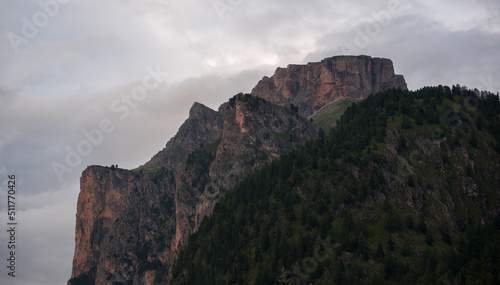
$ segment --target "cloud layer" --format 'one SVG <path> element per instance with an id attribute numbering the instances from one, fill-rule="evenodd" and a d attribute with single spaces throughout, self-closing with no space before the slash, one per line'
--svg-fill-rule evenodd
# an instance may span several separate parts
<path id="1" fill-rule="evenodd" d="M 19 251 L 18 276 L 14 280 L 7 276 L 5 256 L 1 256 L 0 284 L 64 284 L 70 276 L 74 239 L 74 224 L 80 172 L 88 165 L 96 164 L 105 165 L 117 164 L 124 168 L 134 168 L 142 164 L 163 147 L 187 117 L 190 106 L 196 101 L 215 108 L 237 92 L 249 92 L 261 77 L 272 75 L 276 67 L 294 63 L 305 63 L 340 54 L 362 54 L 392 58 L 397 73 L 404 75 L 410 89 L 439 84 L 458 84 L 500 92 L 500 4 L 496 0 L 425 1 L 309 1 L 189 0 L 185 1 L 129 0 L 91 1 L 47 0 L 3 1 L 0 5 L 0 188 L 0 201 L 6 201 L 6 174 L 16 173 L 18 180 Z M 98 144 L 91 144 L 91 150 L 59 177 L 53 169 L 54 163 L 67 164 L 68 148 L 76 150 L 89 140 L 85 134 L 99 128 L 102 120 L 112 122 L 113 130 L 104 134 Z M 138 92 L 130 105 L 126 103 L 143 84 L 144 77 L 148 75 L 148 67 L 166 74 L 166 79 L 140 97 Z M 5 248 L 7 238 L 4 221 L 0 235 L 0 247 Z M 6 205 L 1 204 L 0 211 L 6 222 Z"/>

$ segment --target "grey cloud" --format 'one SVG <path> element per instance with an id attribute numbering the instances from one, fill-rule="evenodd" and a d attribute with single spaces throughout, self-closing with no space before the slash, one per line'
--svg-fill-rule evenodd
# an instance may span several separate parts
<path id="1" fill-rule="evenodd" d="M 391 58 L 395 65 L 396 72 L 404 75 L 410 89 L 415 89 L 425 86 L 442 84 L 451 85 L 458 83 L 472 88 L 481 86 L 481 78 L 500 78 L 500 69 L 498 65 L 500 54 L 494 51 L 500 44 L 500 36 L 493 36 L 477 29 L 462 31 L 450 32 L 440 25 L 413 15 L 407 15 L 392 19 L 389 26 L 381 28 L 379 33 L 373 37 L 366 35 L 365 29 L 369 22 L 352 28 L 347 32 L 330 33 L 319 40 L 319 45 L 324 48 L 306 56 L 306 61 L 316 61 L 328 56 L 342 53 L 344 46 L 349 45 L 355 47 L 359 54 L 363 54 Z M 367 38 L 366 45 L 358 48 L 355 43 L 360 38 Z M 496 86 L 496 89 L 488 91 L 499 92 L 500 86 Z"/>
<path id="2" fill-rule="evenodd" d="M 18 107 L 0 116 L 13 122 L 17 122 L 18 132 L 10 135 L 5 128 L 0 158 L 4 165 L 8 165 L 10 169 L 22 172 L 26 182 L 27 193 L 36 194 L 61 186 L 52 168 L 53 161 L 65 164 L 67 146 L 76 151 L 79 142 L 88 138 L 82 132 L 98 129 L 101 120 L 107 118 L 111 120 L 115 128 L 113 132 L 104 136 L 101 144 L 93 146 L 91 154 L 82 158 L 82 163 L 70 173 L 64 173 L 64 181 L 75 181 L 81 172 L 87 165 L 96 164 L 108 165 L 117 164 L 125 168 L 134 168 L 145 162 L 154 154 L 159 151 L 187 117 L 188 111 L 193 102 L 199 101 L 215 109 L 233 95 L 239 92 L 249 92 L 253 86 L 266 73 L 262 71 L 248 71 L 232 76 L 208 76 L 192 78 L 171 86 L 163 86 L 149 92 L 145 100 L 137 103 L 137 107 L 129 110 L 129 114 L 124 119 L 120 119 L 120 113 L 114 112 L 111 106 L 114 101 L 121 100 L 121 96 L 127 93 L 139 83 L 130 84 L 101 93 L 63 100 L 31 103 L 32 97 L 23 97 L 16 103 Z"/>
<path id="3" fill-rule="evenodd" d="M 0 84 L 0 106 L 5 107 L 3 108 L 8 108 L 12 103 L 18 96 L 18 92 L 20 91 L 6 86 L 1 86 Z M 0 146 L 1 148 L 1 144 L 0 142 Z"/>

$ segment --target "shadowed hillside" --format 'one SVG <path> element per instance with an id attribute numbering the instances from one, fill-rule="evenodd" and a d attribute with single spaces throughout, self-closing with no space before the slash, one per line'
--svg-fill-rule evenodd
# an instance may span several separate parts
<path id="1" fill-rule="evenodd" d="M 172 284 L 456 284 L 498 284 L 500 263 L 500 218 L 500 105 L 498 95 L 474 92 L 457 86 L 450 88 L 441 86 L 412 91 L 390 90 L 377 94 L 349 107 L 329 135 L 321 134 L 319 139 L 285 155 L 243 180 L 217 204 L 211 217 L 203 221 L 198 232 L 192 236 L 174 266 Z"/>

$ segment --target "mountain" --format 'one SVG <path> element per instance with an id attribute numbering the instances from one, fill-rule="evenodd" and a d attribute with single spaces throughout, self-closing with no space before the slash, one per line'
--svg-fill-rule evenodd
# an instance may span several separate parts
<path id="1" fill-rule="evenodd" d="M 253 95 L 238 94 L 222 105 L 215 111 L 199 103 L 194 103 L 187 119 L 162 150 L 142 166 L 132 170 L 119 169 L 114 167 L 90 166 L 82 173 L 77 209 L 75 236 L 75 253 L 69 285 L 88 284 L 153 284 L 168 280 L 172 265 L 180 249 L 186 245 L 189 236 L 197 231 L 205 217 L 211 214 L 217 202 L 243 178 L 305 143 L 318 138 L 316 127 L 305 116 L 315 114 L 317 109 L 340 96 L 344 97 L 363 98 L 373 91 L 384 90 L 393 87 L 407 89 L 402 76 L 395 75 L 390 60 L 362 56 L 358 57 L 336 57 L 302 66 L 292 66 L 278 71 L 285 72 L 285 81 L 298 87 L 291 93 L 287 93 L 290 88 L 266 89 L 260 87 L 265 78 L 252 91 Z M 291 101 L 282 100 L 281 95 L 288 96 L 292 94 L 297 98 Z M 304 76 L 308 76 L 307 84 L 303 84 Z"/>
<path id="2" fill-rule="evenodd" d="M 394 88 L 407 89 L 406 83 L 403 76 L 395 74 L 393 64 L 390 59 L 374 58 L 367 56 L 337 56 L 324 59 L 320 62 L 310 63 L 306 65 L 290 65 L 286 68 L 278 68 L 272 77 L 264 77 L 253 89 L 251 94 L 281 105 L 293 105 L 297 106 L 300 114 L 306 117 L 310 117 L 328 103 L 340 98 L 365 98 L 370 94 Z"/>
<path id="3" fill-rule="evenodd" d="M 321 134 L 318 139 L 284 155 L 244 179 L 217 204 L 210 218 L 205 219 L 179 255 L 169 284 L 453 284 L 500 284 L 500 248 L 500 103 L 498 95 L 457 87 L 427 87 L 416 91 L 390 90 L 373 95 L 349 107 L 329 135 Z"/>

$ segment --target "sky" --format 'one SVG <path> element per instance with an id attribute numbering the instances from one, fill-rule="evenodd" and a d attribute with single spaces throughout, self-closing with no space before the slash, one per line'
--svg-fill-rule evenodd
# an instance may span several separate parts
<path id="1" fill-rule="evenodd" d="M 273 1 L 251 0 L 110 0 L 106 1 L 46 0 L 1 0 L 0 6 L 0 284 L 44 285 L 65 284 L 70 277 L 74 246 L 76 206 L 81 172 L 89 165 L 116 165 L 129 169 L 139 167 L 161 150 L 187 117 L 190 106 L 196 101 L 215 109 L 234 94 L 250 91 L 263 76 L 271 76 L 277 67 L 319 61 L 324 58 L 344 54 L 391 58 L 397 74 L 404 74 L 409 89 L 414 90 L 425 86 L 458 84 L 493 92 L 500 92 L 500 2 L 496 0 L 415 0 L 407 1 L 391 0 L 377 1 L 277 0 Z M 9 276 L 8 261 L 10 257 L 8 215 L 8 179 L 15 174 L 16 229 L 15 234 L 15 277 Z"/>

